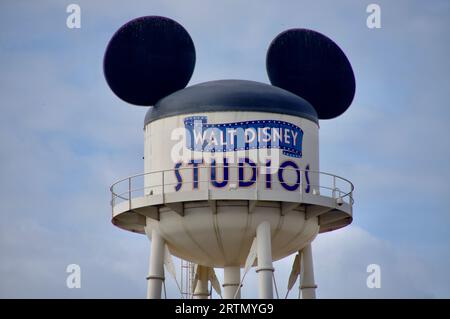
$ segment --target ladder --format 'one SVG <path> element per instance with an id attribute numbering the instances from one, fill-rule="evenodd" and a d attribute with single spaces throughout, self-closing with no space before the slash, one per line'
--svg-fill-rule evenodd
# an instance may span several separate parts
<path id="1" fill-rule="evenodd" d="M 192 286 L 194 274 L 193 275 L 194 268 L 192 263 L 188 261 L 181 259 L 180 258 L 181 264 L 181 273 L 180 271 L 181 277 L 181 298 L 184 299 L 192 299 L 193 295 Z"/>

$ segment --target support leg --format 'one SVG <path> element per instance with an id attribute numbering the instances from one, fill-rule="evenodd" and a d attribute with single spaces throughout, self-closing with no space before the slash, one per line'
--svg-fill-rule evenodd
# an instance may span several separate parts
<path id="1" fill-rule="evenodd" d="M 147 290 L 147 299 L 161 299 L 161 293 L 163 281 L 165 280 L 164 275 L 164 250 L 165 244 L 164 240 L 161 236 L 157 230 L 152 230 L 150 236 L 150 231 L 146 226 L 146 232 L 149 237 L 151 237 L 151 250 L 149 264 L 149 271 L 147 279 L 148 283 Z"/>
<path id="2" fill-rule="evenodd" d="M 198 280 L 194 291 L 193 298 L 196 299 L 207 299 L 209 295 L 208 286 L 208 271 L 209 271 L 208 267 L 203 266 L 199 265 L 197 270 L 198 274 Z"/>
<path id="3" fill-rule="evenodd" d="M 305 246 L 301 252 L 302 256 L 302 273 L 300 277 L 301 279 L 300 283 L 301 295 L 302 299 L 315 299 L 316 297 L 315 290 L 317 287 L 315 283 L 314 276 L 313 263 L 311 243 Z"/>
<path id="4" fill-rule="evenodd" d="M 262 222 L 257 228 L 257 266 L 257 271 L 259 279 L 259 299 L 273 299 L 273 283 L 272 279 L 274 270 L 272 262 L 271 241 L 271 235 L 270 226 L 269 222 Z"/>
<path id="5" fill-rule="evenodd" d="M 240 285 L 240 267 L 238 266 L 230 266 L 228 267 L 224 267 L 224 281 L 223 285 L 224 291 L 224 299 L 233 299 L 236 293 L 236 290 L 238 290 Z M 236 294 L 236 299 L 240 299 L 240 291 Z"/>

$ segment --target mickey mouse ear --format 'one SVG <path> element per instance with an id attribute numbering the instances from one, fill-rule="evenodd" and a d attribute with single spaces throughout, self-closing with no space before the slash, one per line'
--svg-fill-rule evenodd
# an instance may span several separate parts
<path id="1" fill-rule="evenodd" d="M 315 31 L 304 29 L 290 29 L 279 34 L 271 43 L 267 53 L 266 66 L 269 78 L 272 84 L 287 90 L 305 99 L 313 105 L 317 112 L 320 119 L 331 119 L 343 114 L 349 107 L 354 97 L 355 91 L 355 77 L 349 61 L 337 44 L 327 37 Z"/>
<path id="2" fill-rule="evenodd" d="M 159 99 L 185 87 L 191 78 L 195 64 L 195 50 L 193 42 L 187 31 L 178 23 L 168 18 L 156 16 L 147 16 L 132 20 L 124 25 L 114 34 L 107 47 L 104 58 L 104 74 L 107 82 L 113 92 L 123 100 L 132 104 L 147 106 L 154 105 Z"/>

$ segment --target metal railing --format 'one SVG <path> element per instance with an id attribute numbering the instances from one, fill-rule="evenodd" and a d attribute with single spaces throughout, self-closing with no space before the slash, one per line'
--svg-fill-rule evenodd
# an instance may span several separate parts
<path id="1" fill-rule="evenodd" d="M 292 181 L 285 181 L 290 187 L 297 186 L 295 192 L 301 192 L 333 198 L 342 203 L 346 203 L 350 205 L 354 203 L 353 197 L 354 185 L 348 180 L 342 177 L 329 173 L 317 171 L 301 169 L 296 169 L 291 167 L 279 168 L 274 172 L 267 173 L 269 169 L 275 169 L 265 166 L 244 166 L 244 176 L 248 175 L 248 171 L 252 169 L 257 169 L 255 181 L 250 187 L 244 187 L 250 190 L 253 186 L 257 191 L 261 184 L 266 182 L 264 175 L 268 174 L 272 176 L 278 174 L 278 170 L 289 171 L 293 172 L 298 176 L 300 173 L 300 182 L 292 183 Z M 151 196 L 172 193 L 176 193 L 175 186 L 181 184 L 178 180 L 172 181 L 176 179 L 176 171 L 183 177 L 183 171 L 189 171 L 193 172 L 194 167 L 190 166 L 188 167 L 184 166 L 177 169 L 170 169 L 138 174 L 124 178 L 114 183 L 110 188 L 112 197 L 111 202 L 112 207 L 126 200 L 131 204 L 131 199 L 141 196 Z M 224 168 L 223 164 L 210 165 L 212 166 L 200 165 L 196 167 L 201 176 L 208 176 L 207 179 L 198 179 L 194 182 L 198 185 L 198 190 L 206 188 L 211 189 L 218 190 L 211 182 L 226 182 L 227 189 L 232 190 L 237 190 L 240 182 L 248 182 L 248 179 L 230 178 L 226 179 L 218 177 L 216 180 L 211 179 L 211 169 L 217 169 Z M 194 183 L 193 179 L 187 179 L 186 177 L 192 177 L 192 173 L 187 176 L 185 173 L 183 183 Z M 229 170 L 234 169 L 238 170 L 242 166 L 234 165 L 227 165 Z M 271 184 L 277 183 L 275 178 L 271 177 Z"/>

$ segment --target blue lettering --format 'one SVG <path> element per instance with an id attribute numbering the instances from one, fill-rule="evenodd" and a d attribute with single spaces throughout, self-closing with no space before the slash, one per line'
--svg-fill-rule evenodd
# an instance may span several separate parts
<path id="1" fill-rule="evenodd" d="M 240 159 L 239 164 L 239 186 L 242 187 L 247 187 L 251 186 L 255 183 L 257 170 L 256 169 L 256 164 L 248 158 L 243 158 L 245 159 Z M 244 164 L 246 164 L 250 166 L 252 170 L 252 174 L 250 180 L 245 180 L 245 177 Z"/>
<path id="2" fill-rule="evenodd" d="M 271 161 L 267 161 L 266 164 L 266 170 L 265 174 L 266 182 L 265 180 L 266 188 L 271 189 L 272 185 L 272 181 L 271 166 Z"/>
<path id="3" fill-rule="evenodd" d="M 198 164 L 201 164 L 201 162 L 193 160 L 192 160 L 187 164 L 192 165 L 193 165 L 193 187 L 194 189 L 198 189 L 198 177 L 199 173 L 198 168 Z"/>
<path id="4" fill-rule="evenodd" d="M 177 162 L 175 165 L 174 171 L 176 179 L 177 179 L 177 183 L 174 188 L 176 189 L 174 190 L 178 192 L 181 189 L 183 181 L 179 171 L 179 169 L 182 165 L 184 163 L 180 162 Z M 164 172 L 163 173 L 164 175 Z"/>
<path id="5" fill-rule="evenodd" d="M 278 171 L 278 178 L 282 187 L 289 191 L 293 191 L 297 190 L 300 184 L 301 178 L 299 170 L 299 168 L 296 163 L 293 162 L 288 160 L 282 163 Z M 284 180 L 283 174 L 284 170 L 287 166 L 293 167 L 295 170 L 297 178 L 296 183 L 292 185 L 288 185 Z"/>
<path id="6" fill-rule="evenodd" d="M 229 168 L 228 163 L 226 159 L 224 159 L 223 166 L 223 181 L 219 182 L 217 182 L 216 177 L 216 160 L 213 160 L 211 164 L 211 184 L 215 187 L 221 188 L 226 186 L 228 184 L 229 176 Z"/>
<path id="7" fill-rule="evenodd" d="M 305 192 L 308 193 L 310 192 L 310 186 L 309 171 L 310 167 L 308 163 L 306 166 L 305 172 L 306 184 Z"/>

